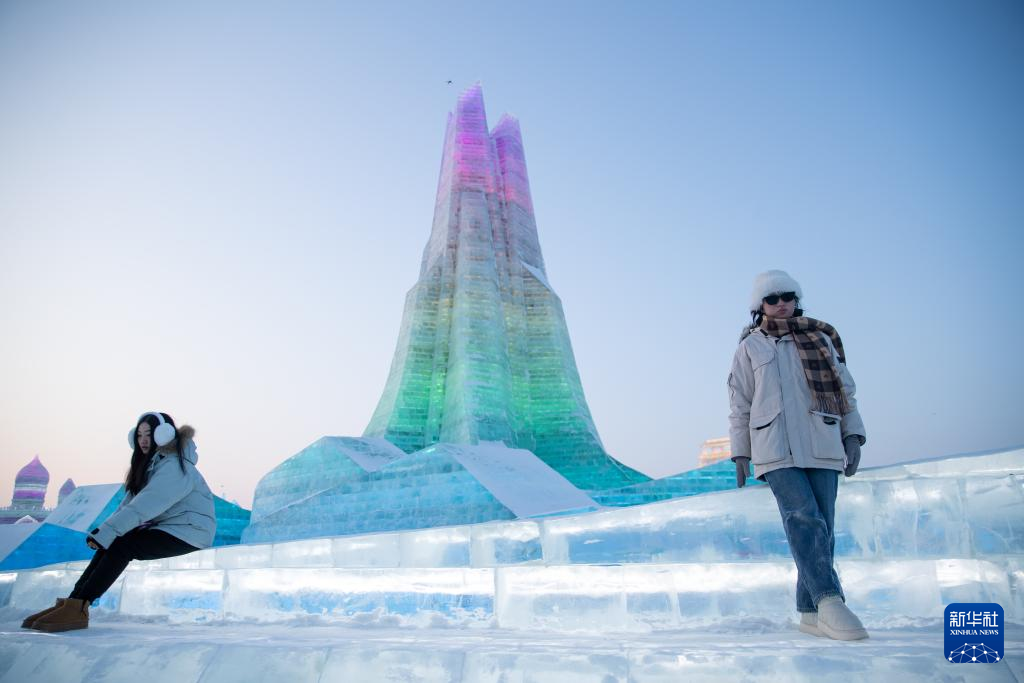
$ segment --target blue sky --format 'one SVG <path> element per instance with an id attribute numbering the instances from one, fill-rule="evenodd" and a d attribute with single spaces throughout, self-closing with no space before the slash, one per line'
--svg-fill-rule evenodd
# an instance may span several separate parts
<path id="1" fill-rule="evenodd" d="M 66 476 L 81 484 L 118 481 L 130 456 L 124 436 L 140 411 L 160 409 L 197 426 L 202 469 L 215 490 L 248 505 L 259 477 L 321 435 L 361 435 L 383 389 L 408 288 L 414 283 L 430 226 L 446 115 L 462 87 L 481 81 L 492 126 L 506 110 L 521 121 L 541 244 L 552 284 L 562 298 L 584 387 L 605 446 L 615 457 L 655 477 L 693 468 L 702 440 L 727 434 L 726 377 L 755 273 L 770 268 L 788 269 L 803 285 L 807 313 L 833 323 L 843 336 L 868 432 L 867 465 L 1024 443 L 1019 394 L 1024 363 L 1013 342 L 1021 337 L 1024 140 L 1024 6 L 1017 2 L 425 3 L 234 2 L 90 3 L 20 1 L 0 4 L 0 456 L 0 488 L 37 452 L 51 472 L 50 502 Z"/>

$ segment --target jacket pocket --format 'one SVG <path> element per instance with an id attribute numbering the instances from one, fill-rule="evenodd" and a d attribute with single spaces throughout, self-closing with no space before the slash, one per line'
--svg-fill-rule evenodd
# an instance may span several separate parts
<path id="1" fill-rule="evenodd" d="M 751 361 L 751 366 L 754 371 L 762 368 L 776 358 L 776 352 L 774 348 L 763 346 L 759 344 L 750 344 L 747 351 Z"/>
<path id="2" fill-rule="evenodd" d="M 817 459 L 828 460 L 845 460 L 845 453 L 841 437 L 841 416 L 817 411 L 810 411 L 810 431 L 812 450 L 812 456 Z"/>
<path id="3" fill-rule="evenodd" d="M 751 457 L 753 464 L 768 464 L 780 461 L 787 457 L 788 453 L 783 423 L 783 417 L 781 409 L 774 410 L 751 416 L 750 421 Z"/>

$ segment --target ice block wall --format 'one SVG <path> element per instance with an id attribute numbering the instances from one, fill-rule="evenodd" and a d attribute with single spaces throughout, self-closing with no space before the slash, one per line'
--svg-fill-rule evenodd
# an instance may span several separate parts
<path id="1" fill-rule="evenodd" d="M 271 622 L 316 619 L 332 622 L 393 624 L 608 632 L 710 627 L 737 618 L 778 625 L 791 617 L 795 571 L 770 490 L 757 487 L 557 518 L 522 520 L 411 531 L 216 548 L 166 560 L 134 564 L 95 608 L 98 617 L 114 612 L 131 617 L 163 616 L 180 621 L 258 620 Z M 998 602 L 1011 620 L 1020 621 L 1024 608 L 1024 449 L 982 456 L 866 470 L 841 484 L 837 509 L 837 565 L 848 597 L 870 629 L 934 623 L 949 602 Z M 80 563 L 0 575 L 0 605 L 27 612 L 69 589 L 84 564 Z"/>
<path id="2" fill-rule="evenodd" d="M 502 443 L 485 442 L 477 445 L 437 444 L 407 455 L 382 439 L 324 438 L 297 455 L 260 481 L 251 522 L 242 537 L 245 542 L 275 541 L 336 535 L 435 527 L 595 509 L 598 505 L 528 450 L 506 448 Z M 294 472 L 302 483 L 302 496 L 289 495 Z M 309 471 L 321 473 L 316 479 L 301 473 Z M 367 459 L 367 453 L 384 453 L 379 458 Z M 388 449 L 398 452 L 397 458 Z"/>

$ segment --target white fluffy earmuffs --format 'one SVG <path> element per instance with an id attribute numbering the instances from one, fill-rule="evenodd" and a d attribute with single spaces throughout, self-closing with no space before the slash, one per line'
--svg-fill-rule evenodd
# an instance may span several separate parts
<path id="1" fill-rule="evenodd" d="M 152 415 L 156 417 L 160 423 L 155 430 L 153 435 L 153 439 L 157 446 L 161 447 L 166 445 L 173 441 L 176 435 L 176 431 L 174 426 L 164 420 L 163 415 L 158 412 L 148 412 L 143 414 L 138 418 L 136 426 L 131 429 L 128 436 L 129 443 L 134 451 L 136 443 L 136 433 L 138 424 L 146 415 Z"/>

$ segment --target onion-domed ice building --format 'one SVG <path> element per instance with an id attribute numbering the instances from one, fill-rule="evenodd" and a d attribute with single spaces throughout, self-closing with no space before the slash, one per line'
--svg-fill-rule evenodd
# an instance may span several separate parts
<path id="1" fill-rule="evenodd" d="M 58 507 L 63 502 L 65 498 L 73 492 L 76 488 L 74 481 L 69 477 L 60 488 L 58 494 Z"/>
<path id="2" fill-rule="evenodd" d="M 37 455 L 16 474 L 11 506 L 0 508 L 0 524 L 12 524 L 28 516 L 40 522 L 52 511 L 44 507 L 45 498 L 50 476 L 48 471 Z"/>

